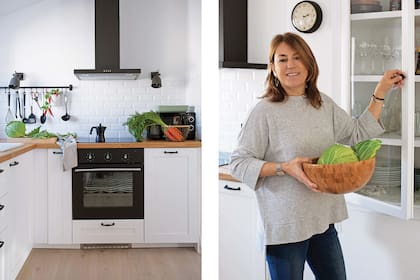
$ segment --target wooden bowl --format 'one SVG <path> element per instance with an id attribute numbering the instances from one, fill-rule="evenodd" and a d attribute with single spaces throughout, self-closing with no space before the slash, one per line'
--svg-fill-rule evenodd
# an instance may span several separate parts
<path id="1" fill-rule="evenodd" d="M 369 181 L 374 173 L 375 163 L 375 158 L 352 163 L 332 164 L 325 164 L 303 163 L 303 170 L 310 180 L 316 184 L 322 192 L 337 194 L 343 194 L 357 191 L 364 187 Z"/>

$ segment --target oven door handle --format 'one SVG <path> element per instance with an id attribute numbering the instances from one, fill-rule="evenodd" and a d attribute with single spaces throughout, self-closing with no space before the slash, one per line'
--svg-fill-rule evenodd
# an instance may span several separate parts
<path id="1" fill-rule="evenodd" d="M 85 168 L 81 169 L 75 169 L 72 171 L 77 172 L 113 172 L 130 171 L 134 171 L 141 172 L 142 170 L 142 168 Z"/>

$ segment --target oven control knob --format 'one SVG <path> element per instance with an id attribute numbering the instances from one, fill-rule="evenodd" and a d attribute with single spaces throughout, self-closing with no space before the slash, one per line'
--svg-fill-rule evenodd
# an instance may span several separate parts
<path id="1" fill-rule="evenodd" d="M 89 151 L 86 155 L 86 160 L 91 161 L 93 161 L 95 158 L 95 154 L 90 152 Z"/>
<path id="2" fill-rule="evenodd" d="M 110 152 L 107 152 L 104 154 L 104 158 L 106 161 L 110 161 L 112 158 L 112 156 Z"/>
<path id="3" fill-rule="evenodd" d="M 122 156 L 123 161 L 124 160 L 128 160 L 129 158 L 129 154 L 127 153 L 123 153 Z"/>

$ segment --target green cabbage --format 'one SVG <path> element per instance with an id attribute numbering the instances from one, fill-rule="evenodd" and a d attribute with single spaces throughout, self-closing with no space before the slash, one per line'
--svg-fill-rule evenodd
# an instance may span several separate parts
<path id="1" fill-rule="evenodd" d="M 328 148 L 324 151 L 320 157 L 317 162 L 319 164 L 327 164 L 348 163 L 360 161 L 354 151 L 351 147 L 340 144 L 334 144 Z"/>
<path id="2" fill-rule="evenodd" d="M 381 140 L 377 139 L 372 139 L 374 140 L 366 140 L 358 143 L 352 147 L 355 152 L 357 155 L 360 161 L 369 159 L 375 157 L 377 151 L 381 146 Z"/>
<path id="3" fill-rule="evenodd" d="M 10 121 L 6 126 L 5 131 L 7 136 L 13 138 L 18 138 L 23 137 L 25 136 L 26 128 L 25 124 L 21 121 Z"/>

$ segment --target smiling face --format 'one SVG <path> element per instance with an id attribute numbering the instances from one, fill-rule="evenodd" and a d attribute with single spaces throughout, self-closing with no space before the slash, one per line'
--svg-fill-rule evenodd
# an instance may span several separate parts
<path id="1" fill-rule="evenodd" d="M 303 95 L 305 92 L 306 81 L 308 76 L 308 71 L 302 60 L 302 58 L 297 51 L 291 48 L 287 43 L 283 42 L 278 45 L 275 51 L 274 55 L 273 68 L 273 73 L 277 78 L 280 82 L 282 86 L 289 96 L 296 96 Z"/>

